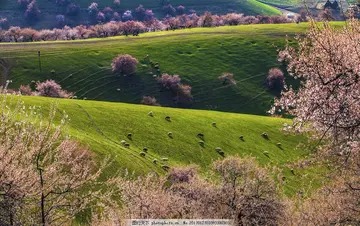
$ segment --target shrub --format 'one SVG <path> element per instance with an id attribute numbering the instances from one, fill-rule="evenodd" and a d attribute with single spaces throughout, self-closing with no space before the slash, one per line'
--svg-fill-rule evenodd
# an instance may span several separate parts
<path id="1" fill-rule="evenodd" d="M 56 21 L 57 27 L 63 27 L 65 24 L 65 16 L 60 14 L 56 16 Z"/>
<path id="2" fill-rule="evenodd" d="M 25 15 L 26 18 L 30 20 L 35 20 L 39 19 L 41 11 L 40 13 L 40 10 L 38 8 L 36 1 L 37 0 L 32 0 L 28 5 L 24 15 Z"/>
<path id="3" fill-rule="evenodd" d="M 105 7 L 102 12 L 104 14 L 106 22 L 107 21 L 108 21 L 112 18 L 114 14 L 114 10 L 110 7 Z"/>
<path id="4" fill-rule="evenodd" d="M 176 9 L 170 4 L 166 4 L 168 5 L 163 6 L 163 8 L 162 8 L 165 15 L 175 16 L 176 12 Z"/>
<path id="5" fill-rule="evenodd" d="M 114 73 L 118 73 L 122 75 L 130 75 L 135 73 L 136 71 L 137 64 L 139 63 L 137 59 L 132 56 L 128 54 L 123 54 L 125 55 L 119 55 L 113 59 L 111 66 Z"/>
<path id="6" fill-rule="evenodd" d="M 145 14 L 146 10 L 143 6 L 143 5 L 140 4 L 136 9 L 135 7 L 134 14 L 135 19 L 140 20 L 138 21 L 143 21 L 145 17 Z"/>
<path id="7" fill-rule="evenodd" d="M 102 12 L 98 12 L 96 17 L 96 21 L 99 23 L 105 22 L 106 18 L 105 19 L 105 14 Z"/>
<path id="8" fill-rule="evenodd" d="M 174 90 L 178 89 L 179 84 L 180 86 L 181 79 L 179 75 L 171 75 L 164 73 L 166 74 L 162 74 L 161 77 L 157 78 L 157 81 L 164 87 L 168 89 Z"/>
<path id="9" fill-rule="evenodd" d="M 155 15 L 152 10 L 148 9 L 145 11 L 144 20 L 145 21 L 151 21 L 155 19 Z"/>
<path id="10" fill-rule="evenodd" d="M 79 5 L 78 5 L 74 3 L 70 3 L 67 7 L 66 10 L 66 15 L 71 16 L 75 16 L 79 14 L 80 10 L 80 9 Z"/>
<path id="11" fill-rule="evenodd" d="M 236 80 L 234 79 L 234 75 L 231 73 L 224 72 L 221 76 L 218 77 L 219 80 L 223 82 L 223 85 L 227 84 L 236 85 Z"/>
<path id="12" fill-rule="evenodd" d="M 177 183 L 188 183 L 193 179 L 197 172 L 197 171 L 196 167 L 192 166 L 189 166 L 185 167 L 180 167 L 171 169 L 167 176 L 167 180 L 171 182 L 172 184 Z"/>
<path id="13" fill-rule="evenodd" d="M 191 92 L 192 88 L 190 85 L 186 85 L 180 84 L 178 87 L 176 99 L 177 103 L 189 104 L 192 103 L 192 99 L 193 100 Z"/>
<path id="14" fill-rule="evenodd" d="M 135 180 L 128 180 L 120 185 L 124 195 L 125 212 L 129 218 L 140 218 L 145 216 L 149 218 L 175 218 L 190 219 L 195 218 L 226 219 L 230 219 L 234 221 L 234 225 L 279 225 L 281 219 L 284 215 L 284 206 L 280 200 L 277 188 L 267 169 L 260 168 L 253 159 L 242 159 L 231 157 L 214 163 L 213 171 L 219 179 L 216 183 L 201 178 L 198 173 L 195 167 L 171 168 L 166 177 L 158 177 L 152 174 L 145 177 L 140 177 Z"/>
<path id="15" fill-rule="evenodd" d="M 180 6 L 176 7 L 176 13 L 179 15 L 181 15 L 185 14 L 185 7 L 182 5 L 178 5 Z"/>
<path id="16" fill-rule="evenodd" d="M 129 10 L 128 10 L 124 12 L 122 16 L 122 20 L 124 21 L 128 21 L 133 20 L 132 12 Z"/>
<path id="17" fill-rule="evenodd" d="M 30 2 L 30 0 L 17 0 L 17 4 L 18 3 L 20 7 L 25 9 L 28 5 Z"/>
<path id="18" fill-rule="evenodd" d="M 9 23 L 7 18 L 2 18 L 1 16 L 0 21 L 0 30 L 3 29 L 8 29 L 9 27 Z"/>
<path id="19" fill-rule="evenodd" d="M 31 85 L 21 85 L 19 89 L 19 91 L 21 94 L 22 95 L 26 95 L 30 96 L 33 95 L 33 92 L 30 86 Z"/>
<path id="20" fill-rule="evenodd" d="M 143 96 L 143 98 L 141 102 L 142 104 L 147 105 L 156 106 L 160 106 L 159 102 L 158 104 L 156 99 L 155 97 L 147 96 Z"/>
<path id="21" fill-rule="evenodd" d="M 284 88 L 285 82 L 285 78 L 283 72 L 278 68 L 271 68 L 268 73 L 267 79 L 266 80 L 266 84 L 269 89 L 274 90 L 279 92 Z"/>
<path id="22" fill-rule="evenodd" d="M 36 85 L 37 94 L 41 96 L 53 97 L 62 98 L 70 98 L 73 94 L 68 92 L 65 90 L 63 90 L 61 86 L 53 80 L 47 80 L 43 82 L 37 82 Z"/>
<path id="23" fill-rule="evenodd" d="M 116 7 L 119 7 L 121 3 L 121 1 L 119 0 L 114 0 L 113 3 Z"/>

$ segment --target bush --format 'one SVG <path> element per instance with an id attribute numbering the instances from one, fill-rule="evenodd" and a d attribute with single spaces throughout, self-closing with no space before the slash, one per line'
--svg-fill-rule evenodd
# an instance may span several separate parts
<path id="1" fill-rule="evenodd" d="M 147 105 L 156 106 L 160 106 L 159 102 L 158 104 L 156 99 L 155 97 L 147 96 L 143 96 L 143 98 L 141 102 L 142 104 Z"/>
<path id="2" fill-rule="evenodd" d="M 137 64 L 139 63 L 137 59 L 132 56 L 128 54 L 123 54 L 125 55 L 119 55 L 113 59 L 111 66 L 114 73 L 118 73 L 122 75 L 130 75 L 135 73 L 136 72 Z"/>
<path id="3" fill-rule="evenodd" d="M 56 21 L 57 27 L 63 27 L 65 24 L 65 16 L 60 14 L 56 16 Z"/>
<path id="4" fill-rule="evenodd" d="M 38 8 L 36 1 L 37 0 L 32 0 L 28 5 L 26 10 L 25 13 L 25 17 L 30 20 L 35 20 L 39 19 L 41 11 L 40 13 L 40 10 Z"/>
<path id="5" fill-rule="evenodd" d="M 19 89 L 20 94 L 22 95 L 26 95 L 30 96 L 33 95 L 32 89 L 31 89 L 30 85 L 21 85 Z"/>
<path id="6" fill-rule="evenodd" d="M 0 30 L 3 29 L 8 29 L 9 27 L 9 22 L 7 18 L 0 18 Z"/>
<path id="7" fill-rule="evenodd" d="M 79 14 L 80 10 L 80 9 L 79 5 L 78 5 L 74 3 L 70 3 L 67 7 L 66 10 L 66 15 L 71 16 L 75 16 Z"/>
<path id="8" fill-rule="evenodd" d="M 266 78 L 266 83 L 267 87 L 271 90 L 274 90 L 279 92 L 284 88 L 285 84 L 285 78 L 283 72 L 278 68 L 271 68 L 268 73 L 267 80 Z"/>
<path id="9" fill-rule="evenodd" d="M 157 81 L 164 87 L 168 89 L 175 90 L 177 89 L 180 84 L 181 80 L 180 76 L 178 75 L 171 75 L 164 73 L 166 74 L 162 74 L 161 77 L 157 78 Z"/>
<path id="10" fill-rule="evenodd" d="M 219 80 L 223 82 L 223 85 L 227 84 L 236 85 L 236 80 L 234 79 L 234 75 L 231 73 L 224 72 L 221 76 L 218 77 Z"/>
<path id="11" fill-rule="evenodd" d="M 53 80 L 47 80 L 43 82 L 37 82 L 36 85 L 37 94 L 41 96 L 51 97 L 64 98 L 70 98 L 73 94 L 68 92 L 65 90 L 63 90 L 61 86 Z"/>

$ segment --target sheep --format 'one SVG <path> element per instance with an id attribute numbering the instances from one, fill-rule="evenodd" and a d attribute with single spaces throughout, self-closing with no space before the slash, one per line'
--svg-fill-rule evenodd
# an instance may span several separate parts
<path id="1" fill-rule="evenodd" d="M 199 138 L 203 140 L 204 140 L 204 134 L 202 133 L 198 133 L 197 136 Z"/>
<path id="2" fill-rule="evenodd" d="M 167 171 L 171 168 L 170 167 L 166 165 L 162 165 L 161 167 L 166 171 Z"/>
<path id="3" fill-rule="evenodd" d="M 173 133 L 172 132 L 168 132 L 168 137 L 173 138 Z"/>
<path id="4" fill-rule="evenodd" d="M 166 121 L 171 122 L 171 117 L 170 116 L 166 116 L 165 119 Z"/>
<path id="5" fill-rule="evenodd" d="M 265 132 L 264 132 L 260 135 L 265 139 L 269 139 L 269 137 L 267 133 Z"/>
<path id="6" fill-rule="evenodd" d="M 201 140 L 198 142 L 201 147 L 204 147 L 205 146 L 205 142 Z"/>
<path id="7" fill-rule="evenodd" d="M 219 147 L 215 148 L 216 152 L 222 156 L 224 157 L 225 154 L 223 150 Z"/>

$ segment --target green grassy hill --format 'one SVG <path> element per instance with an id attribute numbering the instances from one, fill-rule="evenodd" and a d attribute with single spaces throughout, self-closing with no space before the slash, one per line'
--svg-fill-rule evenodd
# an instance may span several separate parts
<path id="1" fill-rule="evenodd" d="M 175 8 L 179 5 L 185 6 L 187 10 L 196 10 L 197 13 L 201 14 L 206 11 L 209 11 L 213 13 L 221 14 L 233 12 L 243 13 L 249 15 L 256 15 L 260 14 L 265 15 L 277 15 L 282 14 L 278 9 L 256 0 L 171 0 L 170 2 Z M 19 9 L 17 2 L 18 1 L 4 0 L 0 2 L 0 12 L 2 17 L 7 17 L 11 24 L 25 26 L 29 25 L 36 28 L 50 28 L 56 25 L 55 17 L 56 15 L 65 13 L 65 9 L 56 5 L 54 1 L 42 0 L 38 0 L 39 9 L 43 12 L 39 21 L 32 24 L 28 24 L 23 15 L 23 10 Z M 161 18 L 164 16 L 160 2 L 160 0 L 122 0 L 120 6 L 116 7 L 113 3 L 113 0 L 103 0 L 101 1 L 96 1 L 99 5 L 99 9 L 101 10 L 105 7 L 109 6 L 122 13 L 126 10 L 133 10 L 141 4 L 146 8 L 151 9 L 157 16 Z M 75 2 L 80 5 L 81 11 L 78 16 L 67 17 L 67 25 L 74 26 L 82 23 L 86 23 L 89 21 L 87 13 L 87 7 L 94 1 L 86 0 L 80 0 Z"/>
<path id="2" fill-rule="evenodd" d="M 84 98 L 91 99 L 135 103 L 139 103 L 143 95 L 155 96 L 163 106 L 175 106 L 168 92 L 163 92 L 151 73 L 149 66 L 144 63 L 139 65 L 137 74 L 131 78 L 117 76 L 112 73 L 110 67 L 111 60 L 118 54 L 128 53 L 143 61 L 146 55 L 150 56 L 151 61 L 159 63 L 162 73 L 179 74 L 185 84 L 191 85 L 194 102 L 191 108 L 202 109 L 209 109 L 256 114 L 264 114 L 269 108 L 274 95 L 265 88 L 264 82 L 267 72 L 271 67 L 280 66 L 276 59 L 277 49 L 281 49 L 285 43 L 286 36 L 291 37 L 306 30 L 307 24 L 277 24 L 273 25 L 250 25 L 227 27 L 189 29 L 165 32 L 159 32 L 142 34 L 138 37 L 115 37 L 103 39 L 93 39 L 78 41 L 31 43 L 18 43 L 0 44 L 0 58 L 5 58 L 11 60 L 16 64 L 11 73 L 12 88 L 17 88 L 22 84 L 28 84 L 33 80 L 53 79 L 60 83 L 65 89 L 75 92 L 79 100 Z M 236 86 L 223 85 L 218 78 L 223 72 L 233 73 L 237 82 Z M 38 63 L 38 51 L 41 51 L 41 72 Z"/>
<path id="3" fill-rule="evenodd" d="M 263 165 L 269 164 L 280 168 L 286 177 L 285 193 L 291 195 L 302 189 L 308 189 L 319 185 L 322 171 L 320 167 L 302 168 L 296 168 L 290 164 L 306 157 L 310 152 L 310 146 L 300 146 L 299 143 L 306 143 L 305 137 L 286 134 L 281 130 L 284 123 L 292 123 L 287 119 L 229 113 L 224 113 L 213 111 L 179 109 L 94 101 L 57 99 L 37 97 L 22 97 L 26 105 L 35 106 L 41 106 L 44 112 L 48 110 L 51 103 L 57 102 L 59 113 L 65 111 L 69 116 L 70 120 L 67 131 L 71 136 L 87 146 L 93 151 L 101 156 L 111 154 L 118 167 L 126 168 L 137 173 L 143 173 L 151 171 L 163 173 L 162 165 L 171 166 L 189 164 L 198 164 L 205 174 L 212 161 L 222 158 L 215 149 L 219 147 L 223 150 L 226 156 L 234 155 L 243 156 L 254 156 Z M 149 149 L 145 157 L 141 157 L 140 153 L 145 146 Z M 204 136 L 204 147 L 198 143 L 202 140 L 197 136 L 201 132 Z M 129 148 L 124 147 L 121 142 L 123 140 L 130 144 Z M 262 135 L 265 131 L 270 139 L 264 139 Z M 165 120 L 166 115 L 171 117 L 171 122 Z M 132 140 L 127 137 L 128 133 L 132 133 Z M 153 111 L 153 117 L 148 115 L 149 111 Z M 157 164 L 152 163 L 154 159 L 158 160 Z M 291 173 L 290 168 L 294 168 L 294 174 Z M 165 157 L 169 161 L 162 161 Z M 238 137 L 243 136 L 243 141 Z M 216 121 L 216 127 L 212 125 Z M 173 136 L 169 137 L 169 131 Z"/>

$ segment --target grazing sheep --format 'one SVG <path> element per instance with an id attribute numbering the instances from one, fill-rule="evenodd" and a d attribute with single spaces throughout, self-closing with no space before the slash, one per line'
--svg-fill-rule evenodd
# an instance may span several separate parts
<path id="1" fill-rule="evenodd" d="M 156 164 L 158 163 L 158 160 L 157 159 L 153 159 L 153 163 Z"/>
<path id="2" fill-rule="evenodd" d="M 214 127 L 218 127 L 217 126 L 216 122 L 212 122 L 212 126 Z"/>
<path id="3" fill-rule="evenodd" d="M 168 132 L 168 136 L 171 138 L 173 138 L 173 133 L 172 132 Z"/>
<path id="4" fill-rule="evenodd" d="M 242 135 L 240 135 L 239 138 L 241 141 L 244 141 L 244 136 Z"/>
<path id="5" fill-rule="evenodd" d="M 127 136 L 127 138 L 131 140 L 132 138 L 132 133 L 128 133 Z"/>
<path id="6" fill-rule="evenodd" d="M 148 116 L 153 117 L 153 112 L 151 110 L 148 114 Z"/>
<path id="7" fill-rule="evenodd" d="M 144 152 L 140 152 L 140 156 L 143 157 L 147 156 L 146 155 L 146 153 Z"/>
<path id="8" fill-rule="evenodd" d="M 170 116 L 166 116 L 165 119 L 166 121 L 171 122 L 171 117 Z"/>
<path id="9" fill-rule="evenodd" d="M 201 140 L 198 142 L 201 147 L 204 147 L 205 146 L 205 142 Z"/>
<path id="10" fill-rule="evenodd" d="M 203 133 L 199 133 L 198 132 L 197 137 L 203 140 L 204 138 L 204 134 Z"/>
<path id="11" fill-rule="evenodd" d="M 161 167 L 166 171 L 167 171 L 171 168 L 170 167 L 166 165 L 162 165 Z"/>
<path id="12" fill-rule="evenodd" d="M 168 161 L 168 158 L 162 158 L 162 161 Z"/>
<path id="13" fill-rule="evenodd" d="M 291 172 L 294 176 L 295 174 L 295 173 L 294 169 L 290 169 Z"/>
<path id="14" fill-rule="evenodd" d="M 143 152 L 147 153 L 148 152 L 148 148 L 146 147 L 144 147 L 143 150 Z"/>
<path id="15" fill-rule="evenodd" d="M 130 148 L 130 144 L 129 143 L 126 143 L 125 142 L 124 147 L 129 148 Z"/>
<path id="16" fill-rule="evenodd" d="M 222 156 L 224 157 L 225 154 L 223 150 L 219 147 L 215 148 L 216 152 Z"/>
<path id="17" fill-rule="evenodd" d="M 267 133 L 265 132 L 264 131 L 261 135 L 263 138 L 268 139 L 269 139 L 269 137 Z"/>

